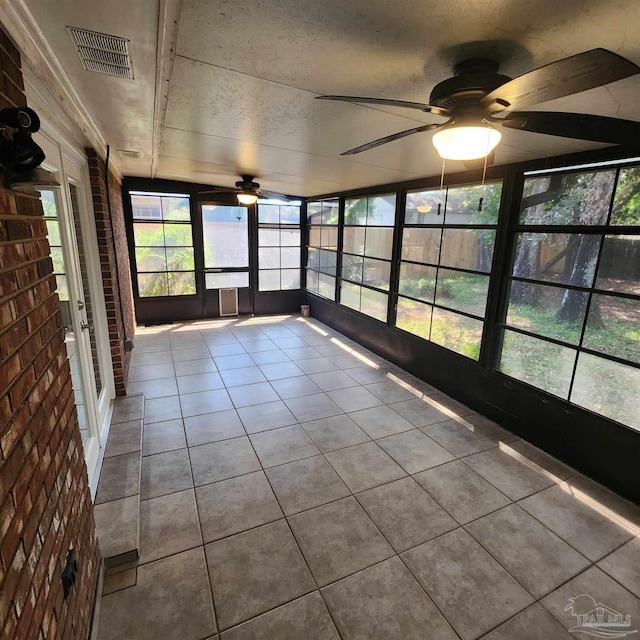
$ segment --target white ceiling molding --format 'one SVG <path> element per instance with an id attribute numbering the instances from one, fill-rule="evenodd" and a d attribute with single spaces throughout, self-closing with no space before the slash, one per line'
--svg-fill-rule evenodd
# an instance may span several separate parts
<path id="1" fill-rule="evenodd" d="M 179 21 L 182 5 L 182 0 L 159 0 L 157 50 L 153 129 L 152 152 L 151 177 L 156 177 L 164 128 L 167 105 L 178 31 Z"/>
<path id="2" fill-rule="evenodd" d="M 36 75 L 47 89 L 58 106 L 84 134 L 90 143 L 103 158 L 106 153 L 106 142 L 99 128 L 75 90 L 63 68 L 47 42 L 41 30 L 26 6 L 24 0 L 0 0 L 0 21 L 13 39 L 21 53 L 26 59 Z"/>

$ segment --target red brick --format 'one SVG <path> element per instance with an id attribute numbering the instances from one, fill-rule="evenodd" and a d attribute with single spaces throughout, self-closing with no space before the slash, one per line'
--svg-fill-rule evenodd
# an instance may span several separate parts
<path id="1" fill-rule="evenodd" d="M 0 187 L 0 272 L 0 638 L 85 640 L 88 634 L 99 566 L 99 556 L 86 469 L 65 348 L 59 302 L 54 290 L 55 284 L 41 203 L 36 193 L 20 194 Z M 25 104 L 18 52 L 0 28 L 0 108 L 13 104 Z M 82 567 L 74 594 L 65 602 L 61 588 L 60 575 L 70 544 L 76 549 Z M 0 185 L 5 183 L 0 169 Z"/>

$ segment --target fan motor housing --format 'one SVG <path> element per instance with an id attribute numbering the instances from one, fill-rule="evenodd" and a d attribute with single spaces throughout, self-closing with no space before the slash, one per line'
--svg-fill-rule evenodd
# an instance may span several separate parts
<path id="1" fill-rule="evenodd" d="M 454 68 L 455 76 L 438 83 L 430 93 L 429 104 L 451 110 L 467 105 L 476 105 L 486 95 L 512 79 L 512 78 L 497 73 L 498 63 L 488 59 L 470 59 L 457 64 Z"/>

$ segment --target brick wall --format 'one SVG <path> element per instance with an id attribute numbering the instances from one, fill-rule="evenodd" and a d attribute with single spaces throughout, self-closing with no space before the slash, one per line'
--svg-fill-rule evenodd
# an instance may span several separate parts
<path id="1" fill-rule="evenodd" d="M 125 395 L 131 353 L 124 349 L 124 339 L 133 337 L 135 330 L 135 317 L 122 198 L 121 185 L 113 173 L 109 171 L 109 190 L 111 209 L 109 210 L 105 179 L 105 163 L 93 149 L 86 149 L 89 165 L 103 285 L 105 297 L 115 384 L 117 395 Z"/>
<path id="2" fill-rule="evenodd" d="M 20 194 L 3 189 L 4 177 L 0 169 L 0 636 L 2 640 L 44 639 L 85 640 L 89 629 L 99 567 L 99 553 L 88 481 L 65 347 L 61 317 L 41 204 L 37 194 Z M 25 104 L 19 53 L 0 29 L 0 108 Z M 61 575 L 69 548 L 75 548 L 79 562 L 77 582 L 68 598 L 64 600 Z"/>

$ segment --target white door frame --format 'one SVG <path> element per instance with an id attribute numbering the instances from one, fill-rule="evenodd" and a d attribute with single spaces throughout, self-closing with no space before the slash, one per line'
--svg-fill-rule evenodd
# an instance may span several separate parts
<path id="1" fill-rule="evenodd" d="M 102 384 L 101 392 L 97 397 L 93 383 L 93 365 L 88 334 L 84 331 L 79 332 L 78 339 L 82 377 L 85 382 L 85 399 L 90 437 L 86 440 L 84 452 L 92 495 L 95 495 L 111 417 L 115 392 L 108 328 L 92 202 L 87 159 L 82 152 L 73 147 L 50 123 L 42 122 L 41 132 L 34 134 L 34 139 L 43 149 L 47 157 L 42 167 L 54 172 L 61 186 L 56 196 L 59 213 L 61 236 L 67 262 L 68 282 L 74 326 L 79 327 L 86 322 L 86 313 L 78 307 L 75 300 L 84 300 L 73 213 L 69 187 L 70 183 L 78 189 L 80 213 L 80 225 L 88 274 L 94 326 Z"/>

